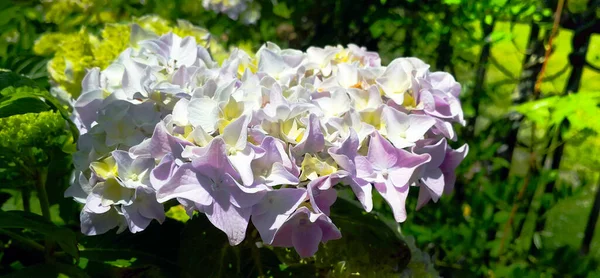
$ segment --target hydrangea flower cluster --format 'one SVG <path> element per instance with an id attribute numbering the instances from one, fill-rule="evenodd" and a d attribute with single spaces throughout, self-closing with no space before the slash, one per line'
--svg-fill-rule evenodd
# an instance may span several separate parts
<path id="1" fill-rule="evenodd" d="M 372 188 L 378 191 L 392 208 L 395 219 L 400 223 L 406 219 L 405 201 L 410 190 L 419 190 L 418 207 L 451 191 L 456 180 L 454 170 L 467 153 L 467 144 L 455 150 L 447 142 L 457 139 L 451 123 L 464 124 L 459 95 L 461 87 L 449 73 L 430 72 L 428 65 L 416 58 L 399 58 L 382 67 L 378 54 L 353 45 L 321 48 L 313 47 L 304 52 L 267 43 L 252 56 L 237 49 L 220 65 L 212 60 L 207 50 L 191 37 L 182 38 L 170 33 L 159 38 L 140 41 L 137 48 L 129 48 L 104 70 L 96 68 L 89 71 L 83 80 L 81 95 L 74 104 L 76 118 L 81 130 L 77 153 L 73 156 L 79 176 L 65 194 L 85 205 L 81 213 L 81 231 L 88 235 L 100 234 L 118 226 L 118 232 L 128 229 L 134 233 L 145 229 L 152 220 L 164 221 L 163 203 L 174 199 L 186 208 L 188 214 L 203 213 L 214 226 L 226 233 L 232 246 L 244 240 L 249 221 L 253 223 L 265 244 L 295 248 L 302 257 L 312 256 L 317 250 L 320 243 L 340 238 L 341 234 L 329 216 L 339 188 L 349 187 L 367 212 L 372 210 Z"/>
<path id="2" fill-rule="evenodd" d="M 195 26 L 184 20 L 179 20 L 174 24 L 157 16 L 149 15 L 134 19 L 127 23 L 120 23 L 106 24 L 97 37 L 91 29 L 83 28 L 77 32 L 55 32 L 43 34 L 35 43 L 34 52 L 38 55 L 54 57 L 48 62 L 48 71 L 52 85 L 51 93 L 67 104 L 72 105 L 73 98 L 77 98 L 82 90 L 81 85 L 82 80 L 86 74 L 86 70 L 95 67 L 105 69 L 125 50 L 130 47 L 137 48 L 138 41 L 172 32 L 180 36 L 193 36 L 200 44 L 210 48 L 213 57 L 220 58 L 227 55 L 226 49 L 212 38 L 206 29 Z"/>
<path id="3" fill-rule="evenodd" d="M 234 20 L 239 20 L 245 24 L 254 24 L 260 17 L 260 5 L 256 2 L 252 0 L 203 0 L 202 4 L 205 9 L 213 11 L 217 13 L 224 13 L 230 18 Z"/>

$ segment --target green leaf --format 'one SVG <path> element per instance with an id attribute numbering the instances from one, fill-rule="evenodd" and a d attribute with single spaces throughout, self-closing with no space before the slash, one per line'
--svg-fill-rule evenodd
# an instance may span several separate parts
<path id="1" fill-rule="evenodd" d="M 135 269 L 151 267 L 158 267 L 162 272 L 167 273 L 161 277 L 179 277 L 179 268 L 177 261 L 183 224 L 168 218 L 163 224 L 153 223 L 143 232 L 134 234 L 128 232 L 117 234 L 113 231 L 104 234 L 91 237 L 82 237 L 80 241 L 80 257 L 87 262 L 84 268 L 90 273 L 95 273 L 99 271 L 103 273 L 107 273 L 106 277 L 114 277 L 115 271 L 119 272 L 124 271 L 132 271 Z M 125 269 L 124 261 L 128 261 L 131 265 Z M 113 264 L 121 264 L 121 268 L 115 268 Z"/>
<path id="2" fill-rule="evenodd" d="M 490 25 L 491 25 L 493 21 L 493 17 L 490 15 L 486 15 L 484 19 L 485 24 Z"/>
<path id="3" fill-rule="evenodd" d="M 72 121 L 70 117 L 70 113 L 65 108 L 56 98 L 46 91 L 43 91 L 37 96 L 42 97 L 46 100 L 48 105 L 53 109 L 60 112 L 61 116 L 69 123 L 69 128 L 72 134 L 74 141 L 78 141 L 77 140 L 79 136 L 79 131 L 76 126 Z"/>
<path id="4" fill-rule="evenodd" d="M 489 35 L 489 41 L 493 43 L 499 42 L 504 40 L 508 40 L 512 38 L 513 37 L 511 33 L 507 32 L 497 31 L 493 32 Z"/>
<path id="5" fill-rule="evenodd" d="M 35 265 L 21 269 L 2 277 L 21 278 L 19 277 L 27 278 L 34 277 L 38 278 L 42 278 L 49 277 L 47 278 L 65 277 L 63 276 L 77 278 L 91 277 L 81 269 L 77 268 L 76 266 L 59 263 L 54 263 L 52 264 L 41 264 Z"/>
<path id="6" fill-rule="evenodd" d="M 177 205 L 170 207 L 168 211 L 166 213 L 166 217 L 176 220 L 183 223 L 186 223 L 190 218 L 182 205 Z"/>
<path id="7" fill-rule="evenodd" d="M 30 79 L 26 77 L 10 71 L 2 69 L 0 69 L 0 90 L 11 86 L 16 87 L 28 86 L 29 87 L 37 87 L 36 83 Z"/>
<path id="8" fill-rule="evenodd" d="M 288 266 L 287 270 L 293 266 L 305 264 L 316 266 L 316 272 L 323 276 L 340 277 L 347 277 L 359 272 L 361 276 L 370 277 L 391 277 L 396 276 L 405 269 L 411 259 L 411 252 L 409 246 L 403 241 L 399 232 L 398 225 L 395 221 L 375 212 L 366 213 L 359 203 L 351 197 L 351 190 L 341 190 L 331 212 L 331 218 L 334 224 L 338 227 L 342 234 L 342 239 L 329 241 L 320 245 L 316 255 L 310 258 L 301 259 L 292 248 L 272 248 L 273 252 L 275 252 L 282 263 Z"/>
<path id="9" fill-rule="evenodd" d="M 257 247 L 257 242 L 261 242 L 258 232 L 251 226 L 248 227 L 245 240 L 237 246 L 230 245 L 225 234 L 211 224 L 203 214 L 194 217 L 188 221 L 181 235 L 181 246 L 190 246 L 180 248 L 178 265 L 181 267 L 182 277 L 195 277 L 199 275 L 209 277 L 260 277 L 267 273 L 274 277 L 287 277 L 292 275 L 296 277 L 314 277 L 316 273 L 315 264 L 300 263 L 300 259 L 294 258 L 292 262 L 282 262 L 278 253 L 295 254 L 293 250 L 282 248 L 273 248 L 266 246 Z M 279 267 L 283 264 L 288 267 Z"/>
<path id="10" fill-rule="evenodd" d="M 510 213 L 507 211 L 498 211 L 494 216 L 494 222 L 497 223 L 503 223 L 507 222 L 510 216 Z"/>
<path id="11" fill-rule="evenodd" d="M 63 251 L 75 258 L 79 258 L 76 236 L 74 232 L 68 229 L 58 227 L 40 216 L 35 214 L 22 211 L 0 211 L 0 228 L 10 228 L 29 229 L 40 233 L 57 242 Z"/>
<path id="12" fill-rule="evenodd" d="M 513 109 L 522 114 L 530 120 L 539 123 L 544 123 L 549 120 L 550 116 L 550 109 L 555 106 L 560 97 L 551 97 L 535 101 L 531 101 L 517 106 Z"/>
<path id="13" fill-rule="evenodd" d="M 273 13 L 283 18 L 289 19 L 292 13 L 292 12 L 284 2 L 280 2 L 273 6 Z"/>
<path id="14" fill-rule="evenodd" d="M 523 11 L 521 15 L 522 16 L 529 16 L 534 15 L 534 14 L 536 10 L 536 6 L 534 5 L 529 5 L 526 10 Z"/>
<path id="15" fill-rule="evenodd" d="M 6 114 L 13 115 L 18 113 L 13 111 L 21 112 L 17 114 L 23 114 L 22 111 L 28 111 L 24 113 L 45 111 L 51 108 L 56 111 L 59 111 L 61 115 L 69 124 L 69 128 L 75 141 L 77 141 L 79 135 L 79 131 L 75 125 L 71 120 L 69 111 L 53 96 L 48 91 L 36 89 L 31 91 L 31 94 L 18 94 L 15 96 L 10 97 L 8 93 L 14 91 L 3 91 L 9 87 L 17 88 L 24 87 L 38 88 L 36 82 L 26 77 L 7 70 L 0 69 L 0 90 L 3 90 L 0 94 L 0 111 L 4 102 L 23 97 L 39 98 L 42 103 L 47 106 L 44 106 L 45 110 L 41 110 L 39 103 L 31 107 L 31 109 L 27 109 L 28 105 L 26 104 L 14 105 L 18 108 L 12 108 L 6 111 Z"/>
<path id="16" fill-rule="evenodd" d="M 542 240 L 541 236 L 539 232 L 535 232 L 533 236 L 533 241 L 537 249 L 541 249 L 542 247 Z"/>
<path id="17" fill-rule="evenodd" d="M 6 192 L 0 191 L 0 206 L 1 206 L 6 202 L 12 198 L 12 195 Z"/>
<path id="18" fill-rule="evenodd" d="M 0 118 L 6 117 L 19 114 L 36 113 L 49 110 L 50 108 L 38 95 L 39 89 L 31 87 L 22 87 L 16 88 L 12 86 L 0 90 Z"/>
<path id="19" fill-rule="evenodd" d="M 350 190 L 340 191 L 339 196 L 331 210 L 331 218 L 333 222 L 340 230 L 342 234 L 342 239 L 330 241 L 322 245 L 316 254 L 315 262 L 319 268 L 335 269 L 337 262 L 345 261 L 344 273 L 331 273 L 335 276 L 346 275 L 357 272 L 368 277 L 386 277 L 393 276 L 396 272 L 404 270 L 410 261 L 411 253 L 407 244 L 402 240 L 397 222 L 380 214 L 374 212 L 366 213 L 360 204 L 353 199 L 348 198 L 349 194 L 343 194 Z"/>
<path id="20" fill-rule="evenodd" d="M 174 262 L 167 261 L 163 258 L 157 256 L 153 254 L 141 251 L 127 249 L 125 248 L 105 248 L 100 247 L 96 248 L 83 248 L 80 252 L 80 257 L 93 261 L 103 262 L 114 266 L 123 267 L 128 267 L 134 265 L 140 266 L 145 264 L 164 265 L 162 266 L 168 265 L 171 267 L 175 266 Z"/>
<path id="21" fill-rule="evenodd" d="M 552 10 L 547 8 L 542 10 L 542 14 L 544 17 L 548 17 L 552 15 Z"/>
<path id="22" fill-rule="evenodd" d="M 443 3 L 449 5 L 454 5 L 461 4 L 462 1 L 460 0 L 444 0 Z"/>
<path id="23" fill-rule="evenodd" d="M 37 113 L 49 110 L 51 108 L 42 101 L 42 100 L 36 97 L 17 96 L 15 97 L 11 97 L 10 99 L 2 101 L 0 104 L 0 118 L 8 117 L 14 115 L 30 113 Z"/>
<path id="24" fill-rule="evenodd" d="M 523 7 L 524 6 L 518 5 L 513 5 L 510 9 L 510 13 L 513 15 L 518 15 Z"/>

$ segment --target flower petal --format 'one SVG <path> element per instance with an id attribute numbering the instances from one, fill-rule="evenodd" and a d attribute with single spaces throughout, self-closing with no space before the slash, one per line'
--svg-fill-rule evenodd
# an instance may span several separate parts
<path id="1" fill-rule="evenodd" d="M 307 197 L 307 193 L 305 189 L 295 188 L 284 188 L 277 190 L 269 191 L 264 199 L 253 207 L 252 218 L 252 222 L 259 232 L 263 241 L 268 244 L 272 243 L 277 231 L 285 222 L 290 214 L 292 214 Z"/>
<path id="2" fill-rule="evenodd" d="M 213 225 L 227 234 L 230 245 L 234 246 L 239 244 L 244 240 L 248 223 L 250 218 L 251 212 L 250 208 L 241 209 L 231 205 L 223 207 L 219 202 L 215 202 L 210 211 L 205 212 L 209 220 Z"/>
<path id="3" fill-rule="evenodd" d="M 203 130 L 209 134 L 211 134 L 216 130 L 216 126 L 219 118 L 218 107 L 218 103 L 214 100 L 207 98 L 198 98 L 190 100 L 188 107 L 188 119 L 190 123 L 194 126 L 200 126 Z"/>
<path id="4" fill-rule="evenodd" d="M 213 201 L 209 192 L 204 188 L 203 183 L 209 187 L 213 184 L 208 178 L 197 174 L 194 168 L 191 164 L 184 164 L 176 171 L 171 179 L 157 190 L 156 197 L 159 203 L 163 203 L 171 199 L 178 198 L 183 198 L 205 206 L 210 205 Z"/>
<path id="5" fill-rule="evenodd" d="M 317 251 L 323 235 L 321 228 L 317 225 L 308 225 L 305 227 L 300 227 L 292 230 L 292 243 L 295 249 L 302 258 L 313 256 Z"/>

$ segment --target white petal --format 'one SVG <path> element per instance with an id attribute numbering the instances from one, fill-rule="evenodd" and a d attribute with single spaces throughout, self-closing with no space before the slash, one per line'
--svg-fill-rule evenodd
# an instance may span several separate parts
<path id="1" fill-rule="evenodd" d="M 356 66 L 349 64 L 343 63 L 345 64 L 339 64 L 338 67 L 338 81 L 341 86 L 345 88 L 348 88 L 358 83 L 358 72 Z"/>
<path id="2" fill-rule="evenodd" d="M 198 98 L 190 101 L 188 107 L 188 121 L 194 126 L 200 126 L 205 131 L 209 134 L 213 133 L 216 129 L 215 129 L 217 122 L 219 118 L 218 107 L 218 103 L 212 99 L 206 98 Z"/>

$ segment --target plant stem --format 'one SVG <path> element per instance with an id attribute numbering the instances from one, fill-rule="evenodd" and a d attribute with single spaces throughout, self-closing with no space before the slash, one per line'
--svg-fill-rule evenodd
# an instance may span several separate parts
<path id="1" fill-rule="evenodd" d="M 559 0 L 554 14 L 554 20 L 553 25 L 546 50 L 541 70 L 538 79 L 535 84 L 534 91 L 535 95 L 539 94 L 540 90 L 541 90 L 541 86 L 549 58 L 552 51 L 552 44 L 553 40 L 557 33 L 564 5 L 565 0 Z"/>
<path id="2" fill-rule="evenodd" d="M 38 193 L 38 197 L 43 217 L 47 220 L 51 222 L 50 207 L 46 188 L 47 174 L 47 167 L 42 167 L 38 173 L 36 186 Z M 47 262 L 55 261 L 52 255 L 54 245 L 54 241 L 50 238 L 46 238 L 45 243 L 45 257 Z"/>
<path id="3" fill-rule="evenodd" d="M 41 245 L 32 240 L 22 236 L 16 233 L 0 228 L 0 234 L 3 234 L 17 241 L 30 248 L 40 252 L 44 252 L 45 248 Z"/>
<path id="4" fill-rule="evenodd" d="M 29 188 L 28 187 L 22 189 L 22 198 L 24 211 L 29 212 L 31 211 L 30 201 L 31 193 Z"/>
<path id="5" fill-rule="evenodd" d="M 586 227 L 583 242 L 580 250 L 582 254 L 587 255 L 589 254 L 591 244 L 596 226 L 600 213 L 600 180 L 599 178 L 592 209 Z"/>
<path id="6" fill-rule="evenodd" d="M 507 241 L 509 236 L 509 232 L 515 216 L 517 212 L 519 207 L 519 203 L 520 203 L 529 184 L 530 180 L 530 173 L 525 178 L 515 201 L 511 210 L 509 218 L 507 222 L 505 223 L 498 253 L 498 257 L 503 254 L 505 244 Z"/>
<path id="7" fill-rule="evenodd" d="M 481 39 L 484 43 L 482 47 L 477 65 L 472 100 L 472 105 L 474 110 L 473 117 L 467 121 L 470 123 L 465 136 L 467 143 L 470 139 L 475 138 L 475 129 L 477 118 L 480 114 L 480 105 L 485 92 L 485 83 L 488 63 L 491 50 L 492 42 L 484 41 L 490 36 L 494 29 L 495 23 L 495 19 L 493 19 L 491 23 L 488 24 L 482 21 L 481 26 L 483 34 Z"/>
<path id="8" fill-rule="evenodd" d="M 251 248 L 252 257 L 258 272 L 260 278 L 261 277 L 265 277 L 262 267 L 262 265 L 260 256 L 260 252 L 259 248 L 254 244 L 257 240 L 257 232 L 258 231 L 254 230 L 250 233 L 251 235 L 251 239 L 249 243 L 249 247 Z"/>
<path id="9" fill-rule="evenodd" d="M 47 168 L 45 167 L 38 172 L 37 179 L 37 183 L 36 185 L 38 193 L 38 197 L 43 217 L 47 219 L 49 221 L 51 220 L 50 211 L 50 206 L 46 189 L 47 172 Z"/>
<path id="10" fill-rule="evenodd" d="M 527 175 L 524 180 L 517 197 L 513 205 L 509 218 L 504 227 L 499 249 L 498 256 L 502 255 L 506 241 L 510 242 L 509 237 L 509 233 L 520 204 L 522 200 L 529 185 L 532 176 L 538 174 L 536 158 L 535 147 L 535 138 L 536 124 L 532 122 L 531 130 L 531 134 L 529 154 L 530 154 L 529 161 L 530 167 Z"/>

